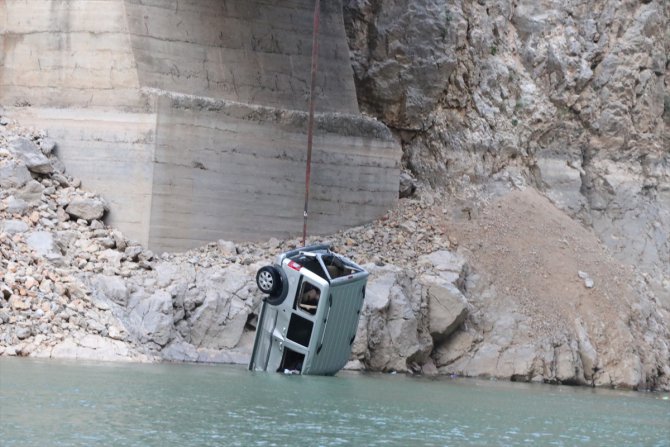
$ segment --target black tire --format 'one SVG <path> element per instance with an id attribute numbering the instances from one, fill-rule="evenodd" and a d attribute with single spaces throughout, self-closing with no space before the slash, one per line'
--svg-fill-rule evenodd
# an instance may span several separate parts
<path id="1" fill-rule="evenodd" d="M 258 287 L 262 292 L 270 295 L 276 292 L 281 286 L 281 279 L 278 270 L 273 266 L 265 266 L 258 270 L 256 277 L 256 282 Z"/>
<path id="2" fill-rule="evenodd" d="M 268 304 L 272 305 L 277 306 L 283 303 L 287 296 L 289 288 L 288 283 L 288 279 L 285 273 L 281 267 L 275 267 L 276 271 L 279 276 L 278 288 L 265 299 Z"/>

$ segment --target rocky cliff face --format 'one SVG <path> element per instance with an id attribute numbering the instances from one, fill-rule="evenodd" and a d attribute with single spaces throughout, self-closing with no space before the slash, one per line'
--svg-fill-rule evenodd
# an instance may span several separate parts
<path id="1" fill-rule="evenodd" d="M 403 142 L 405 166 L 433 186 L 446 186 L 454 197 L 470 185 L 498 184 L 484 189 L 493 192 L 501 185 L 524 183 L 544 193 L 560 208 L 593 229 L 618 258 L 641 269 L 658 296 L 670 304 L 670 73 L 668 58 L 670 47 L 670 4 L 660 1 L 529 1 L 353 0 L 345 3 L 345 16 L 361 108 L 394 129 Z"/>
<path id="2" fill-rule="evenodd" d="M 467 292 L 469 303 L 478 308 L 455 335 L 431 355 L 440 370 L 470 375 L 489 374 L 530 378 L 538 364 L 555 366 L 567 381 L 603 383 L 613 379 L 595 364 L 607 355 L 583 338 L 626 341 L 620 347 L 628 352 L 634 338 L 663 326 L 670 298 L 670 3 L 657 1 L 545 1 L 346 1 L 345 17 L 361 109 L 385 122 L 402 141 L 405 166 L 423 181 L 438 189 L 449 203 L 448 214 L 457 219 L 475 219 L 490 211 L 490 199 L 518 188 L 531 188 L 541 193 L 567 215 L 592 231 L 608 249 L 590 261 L 614 257 L 610 272 L 617 271 L 616 260 L 632 266 L 639 272 L 607 279 L 632 290 L 613 300 L 627 302 L 658 317 L 646 317 L 633 338 L 618 331 L 626 325 L 609 321 L 617 334 L 606 335 L 587 322 L 596 308 L 586 309 L 577 290 L 568 292 L 560 279 L 570 276 L 544 261 L 538 272 L 537 256 L 555 255 L 573 244 L 557 232 L 553 235 L 567 246 L 554 246 L 540 237 L 533 241 L 533 229 L 520 233 L 516 227 L 536 218 L 536 227 L 550 231 L 559 216 L 539 204 L 525 211 L 504 200 L 497 205 L 509 208 L 496 223 L 504 228 L 494 235 L 490 221 L 469 237 L 468 267 L 480 284 Z M 535 320 L 547 310 L 540 304 L 551 296 L 558 302 L 567 300 L 579 309 L 577 313 L 546 312 L 548 332 L 535 327 L 533 338 L 528 336 L 525 314 Z M 642 363 L 622 354 L 618 362 L 628 364 L 625 382 L 633 383 Z M 667 359 L 668 335 L 658 334 L 658 359 Z M 544 338 L 544 347 L 529 348 L 523 340 Z M 595 254 L 596 241 L 582 238 L 583 249 Z M 575 237 L 582 231 L 567 220 L 562 225 Z M 527 286 L 528 276 L 544 284 L 544 290 Z M 505 248 L 494 256 L 482 243 Z M 517 270 L 499 263 L 513 263 L 516 250 Z M 481 278 L 487 277 L 490 287 L 482 289 Z M 533 215 L 541 208 L 548 216 Z M 576 256 L 568 264 L 579 267 Z M 544 351 L 553 361 L 541 360 Z M 504 236 L 516 231 L 516 239 Z"/>

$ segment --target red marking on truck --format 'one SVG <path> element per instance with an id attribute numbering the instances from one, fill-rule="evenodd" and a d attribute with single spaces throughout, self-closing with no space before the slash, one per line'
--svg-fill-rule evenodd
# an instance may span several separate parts
<path id="1" fill-rule="evenodd" d="M 302 266 L 299 264 L 293 261 L 291 261 L 288 263 L 288 267 L 294 270 L 299 272 L 301 270 Z"/>

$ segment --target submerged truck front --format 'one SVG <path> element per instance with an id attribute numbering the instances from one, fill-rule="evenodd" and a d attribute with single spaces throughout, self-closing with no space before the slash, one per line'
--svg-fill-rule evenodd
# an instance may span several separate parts
<path id="1" fill-rule="evenodd" d="M 320 245 L 297 249 L 279 255 L 275 265 L 262 267 L 257 273 L 257 283 L 262 292 L 269 294 L 262 304 L 249 370 L 257 371 L 272 371 L 297 374 L 334 375 L 346 364 L 350 356 L 365 295 L 368 272 L 350 260 L 331 251 L 328 246 Z"/>

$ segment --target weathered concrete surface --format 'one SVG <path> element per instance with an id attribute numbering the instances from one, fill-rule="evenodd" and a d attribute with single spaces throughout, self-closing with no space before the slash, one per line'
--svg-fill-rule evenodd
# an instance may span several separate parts
<path id="1" fill-rule="evenodd" d="M 284 2 L 199 0 L 151 2 L 132 0 L 29 0 L 0 2 L 0 100 L 9 115 L 27 124 L 42 127 L 60 144 L 56 150 L 71 174 L 82 179 L 84 186 L 103 194 L 110 206 L 106 221 L 122 230 L 130 237 L 159 250 L 188 248 L 218 238 L 239 239 L 300 232 L 302 215 L 301 199 L 306 140 L 306 115 L 310 73 L 312 1 L 302 0 Z M 323 233 L 377 217 L 396 202 L 400 148 L 380 124 L 359 115 L 339 1 L 323 5 L 320 41 L 320 66 L 317 93 L 317 112 L 328 113 L 319 120 L 345 122 L 343 126 L 320 127 L 316 134 L 311 227 Z M 174 101 L 179 94 L 192 95 L 197 99 Z M 201 168 L 202 160 L 216 164 Z M 331 113 L 346 115 L 336 119 Z"/>
<path id="2" fill-rule="evenodd" d="M 140 86 L 133 52 L 129 40 L 123 1 L 117 0 L 76 0 L 65 2 L 54 0 L 35 0 L 23 1 L 9 0 L 0 3 L 0 46 L 2 50 L 0 57 L 0 103 L 5 105 L 41 107 L 69 107 L 140 108 L 138 90 Z"/>
<path id="3" fill-rule="evenodd" d="M 287 237 L 301 229 L 304 197 L 306 113 L 177 95 L 162 95 L 157 98 L 158 119 L 149 246 L 162 248 L 181 249 L 219 239 L 223 233 L 229 238 L 250 240 L 274 236 Z M 389 204 L 397 200 L 400 153 L 387 128 L 376 121 L 350 115 L 319 114 L 316 119 L 316 138 L 314 144 L 310 198 L 310 233 L 323 234 L 374 219 L 385 212 Z"/>
<path id="4" fill-rule="evenodd" d="M 313 2 L 304 0 L 275 1 L 267 0 L 241 0 L 224 2 L 217 0 L 173 0 L 148 2 L 139 0 L 124 0 L 128 27 L 140 84 L 143 86 L 201 96 L 286 109 L 307 111 L 308 105 L 311 54 Z M 358 114 L 358 109 L 352 71 L 339 1 L 323 2 L 320 29 L 320 54 L 318 80 L 318 111 Z"/>

